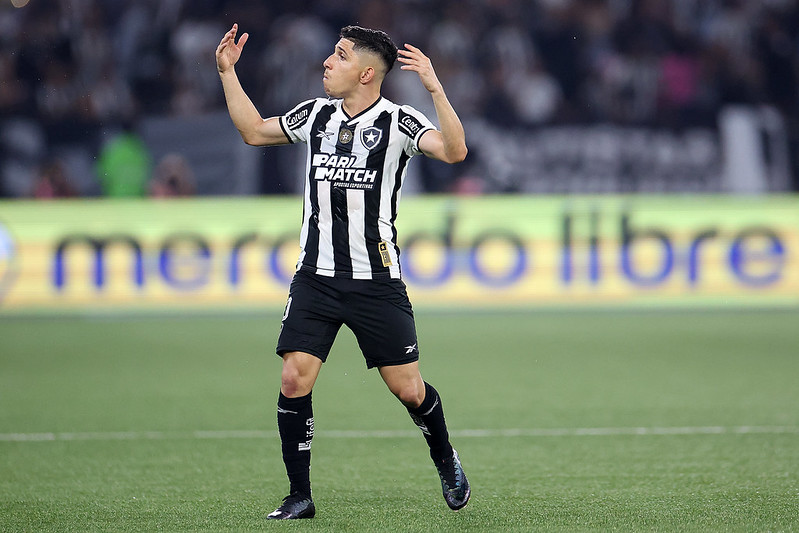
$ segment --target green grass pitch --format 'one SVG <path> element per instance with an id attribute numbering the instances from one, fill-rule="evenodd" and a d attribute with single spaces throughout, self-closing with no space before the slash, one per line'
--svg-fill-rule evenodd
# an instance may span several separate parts
<path id="1" fill-rule="evenodd" d="M 417 313 L 423 375 L 441 391 L 451 434 L 473 486 L 472 502 L 457 514 L 447 509 L 423 440 L 400 404 L 388 392 L 376 371 L 367 371 L 351 334 L 343 329 L 314 392 L 316 427 L 312 473 L 318 517 L 289 525 L 264 521 L 287 490 L 274 423 L 280 366 L 273 350 L 281 311 L 232 316 L 4 317 L 0 320 L 0 531 L 622 531 L 799 531 L 799 317 L 796 311 L 608 310 Z"/>

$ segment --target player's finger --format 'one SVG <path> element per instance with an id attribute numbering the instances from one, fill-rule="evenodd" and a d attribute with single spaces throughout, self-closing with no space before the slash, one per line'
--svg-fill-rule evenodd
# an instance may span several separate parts
<path id="1" fill-rule="evenodd" d="M 234 37 L 235 33 L 235 24 L 234 27 L 226 33 L 223 37 L 220 42 L 220 46 L 221 46 L 227 43 L 230 39 Z"/>
<path id="2" fill-rule="evenodd" d="M 423 64 L 423 60 L 419 58 L 415 57 L 398 57 L 397 60 L 402 63 L 409 64 L 414 64 L 419 65 Z"/>
<path id="3" fill-rule="evenodd" d="M 249 33 L 245 33 L 240 36 L 237 46 L 241 49 L 244 46 L 247 41 L 249 37 Z"/>
<path id="4" fill-rule="evenodd" d="M 408 50 L 399 49 L 398 52 L 399 56 L 397 57 L 404 57 L 408 58 L 415 57 L 419 57 L 421 54 L 417 52 L 408 51 Z"/>

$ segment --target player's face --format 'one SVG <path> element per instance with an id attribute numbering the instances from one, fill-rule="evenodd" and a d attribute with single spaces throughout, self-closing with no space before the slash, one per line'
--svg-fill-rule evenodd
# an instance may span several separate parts
<path id="1" fill-rule="evenodd" d="M 324 69 L 323 84 L 326 94 L 335 98 L 343 97 L 356 88 L 360 82 L 360 78 L 362 71 L 361 58 L 354 50 L 354 44 L 346 39 L 340 39 L 336 45 L 333 53 L 323 63 Z"/>

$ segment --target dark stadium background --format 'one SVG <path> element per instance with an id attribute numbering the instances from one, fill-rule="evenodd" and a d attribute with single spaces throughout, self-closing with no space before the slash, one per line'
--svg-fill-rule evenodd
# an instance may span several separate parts
<path id="1" fill-rule="evenodd" d="M 252 35 L 237 72 L 264 117 L 285 112 L 301 98 L 321 95 L 321 64 L 341 26 L 351 23 L 383 28 L 399 43 L 413 42 L 428 53 L 469 133 L 470 159 L 454 168 L 427 162 L 416 164 L 406 191 L 475 193 L 780 192 L 796 190 L 799 129 L 799 8 L 794 0 L 749 1 L 745 0 L 361 0 L 357 1 L 167 0 L 14 0 L 0 3 L 0 195 L 14 198 L 48 194 L 106 195 L 97 163 L 105 146 L 127 127 L 141 137 L 151 158 L 149 169 L 185 174 L 192 185 L 181 194 L 242 195 L 298 192 L 296 166 L 300 151 L 264 151 L 244 148 L 227 120 L 212 51 L 234 21 Z M 385 95 L 430 113 L 429 99 L 413 77 L 393 74 Z M 749 176 L 740 177 L 733 170 L 741 166 L 722 154 L 732 151 L 754 154 Z M 755 132 L 757 143 L 730 144 L 737 125 Z M 59 190 L 37 185 L 46 173 L 61 175 Z M 146 185 L 137 194 L 152 192 Z"/>

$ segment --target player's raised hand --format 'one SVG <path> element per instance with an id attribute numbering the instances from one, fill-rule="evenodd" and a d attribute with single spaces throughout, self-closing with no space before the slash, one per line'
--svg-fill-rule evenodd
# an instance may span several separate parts
<path id="1" fill-rule="evenodd" d="M 240 58 L 243 48 L 249 37 L 248 33 L 243 33 L 236 44 L 236 36 L 238 29 L 238 24 L 233 24 L 232 28 L 225 34 L 216 50 L 216 60 L 218 71 L 222 73 L 233 67 Z"/>
<path id="2" fill-rule="evenodd" d="M 418 48 L 412 45 L 405 43 L 405 49 L 398 49 L 398 61 L 402 62 L 401 70 L 408 70 L 416 72 L 419 76 L 425 88 L 431 93 L 441 89 L 441 84 L 433 68 L 431 60 Z"/>

